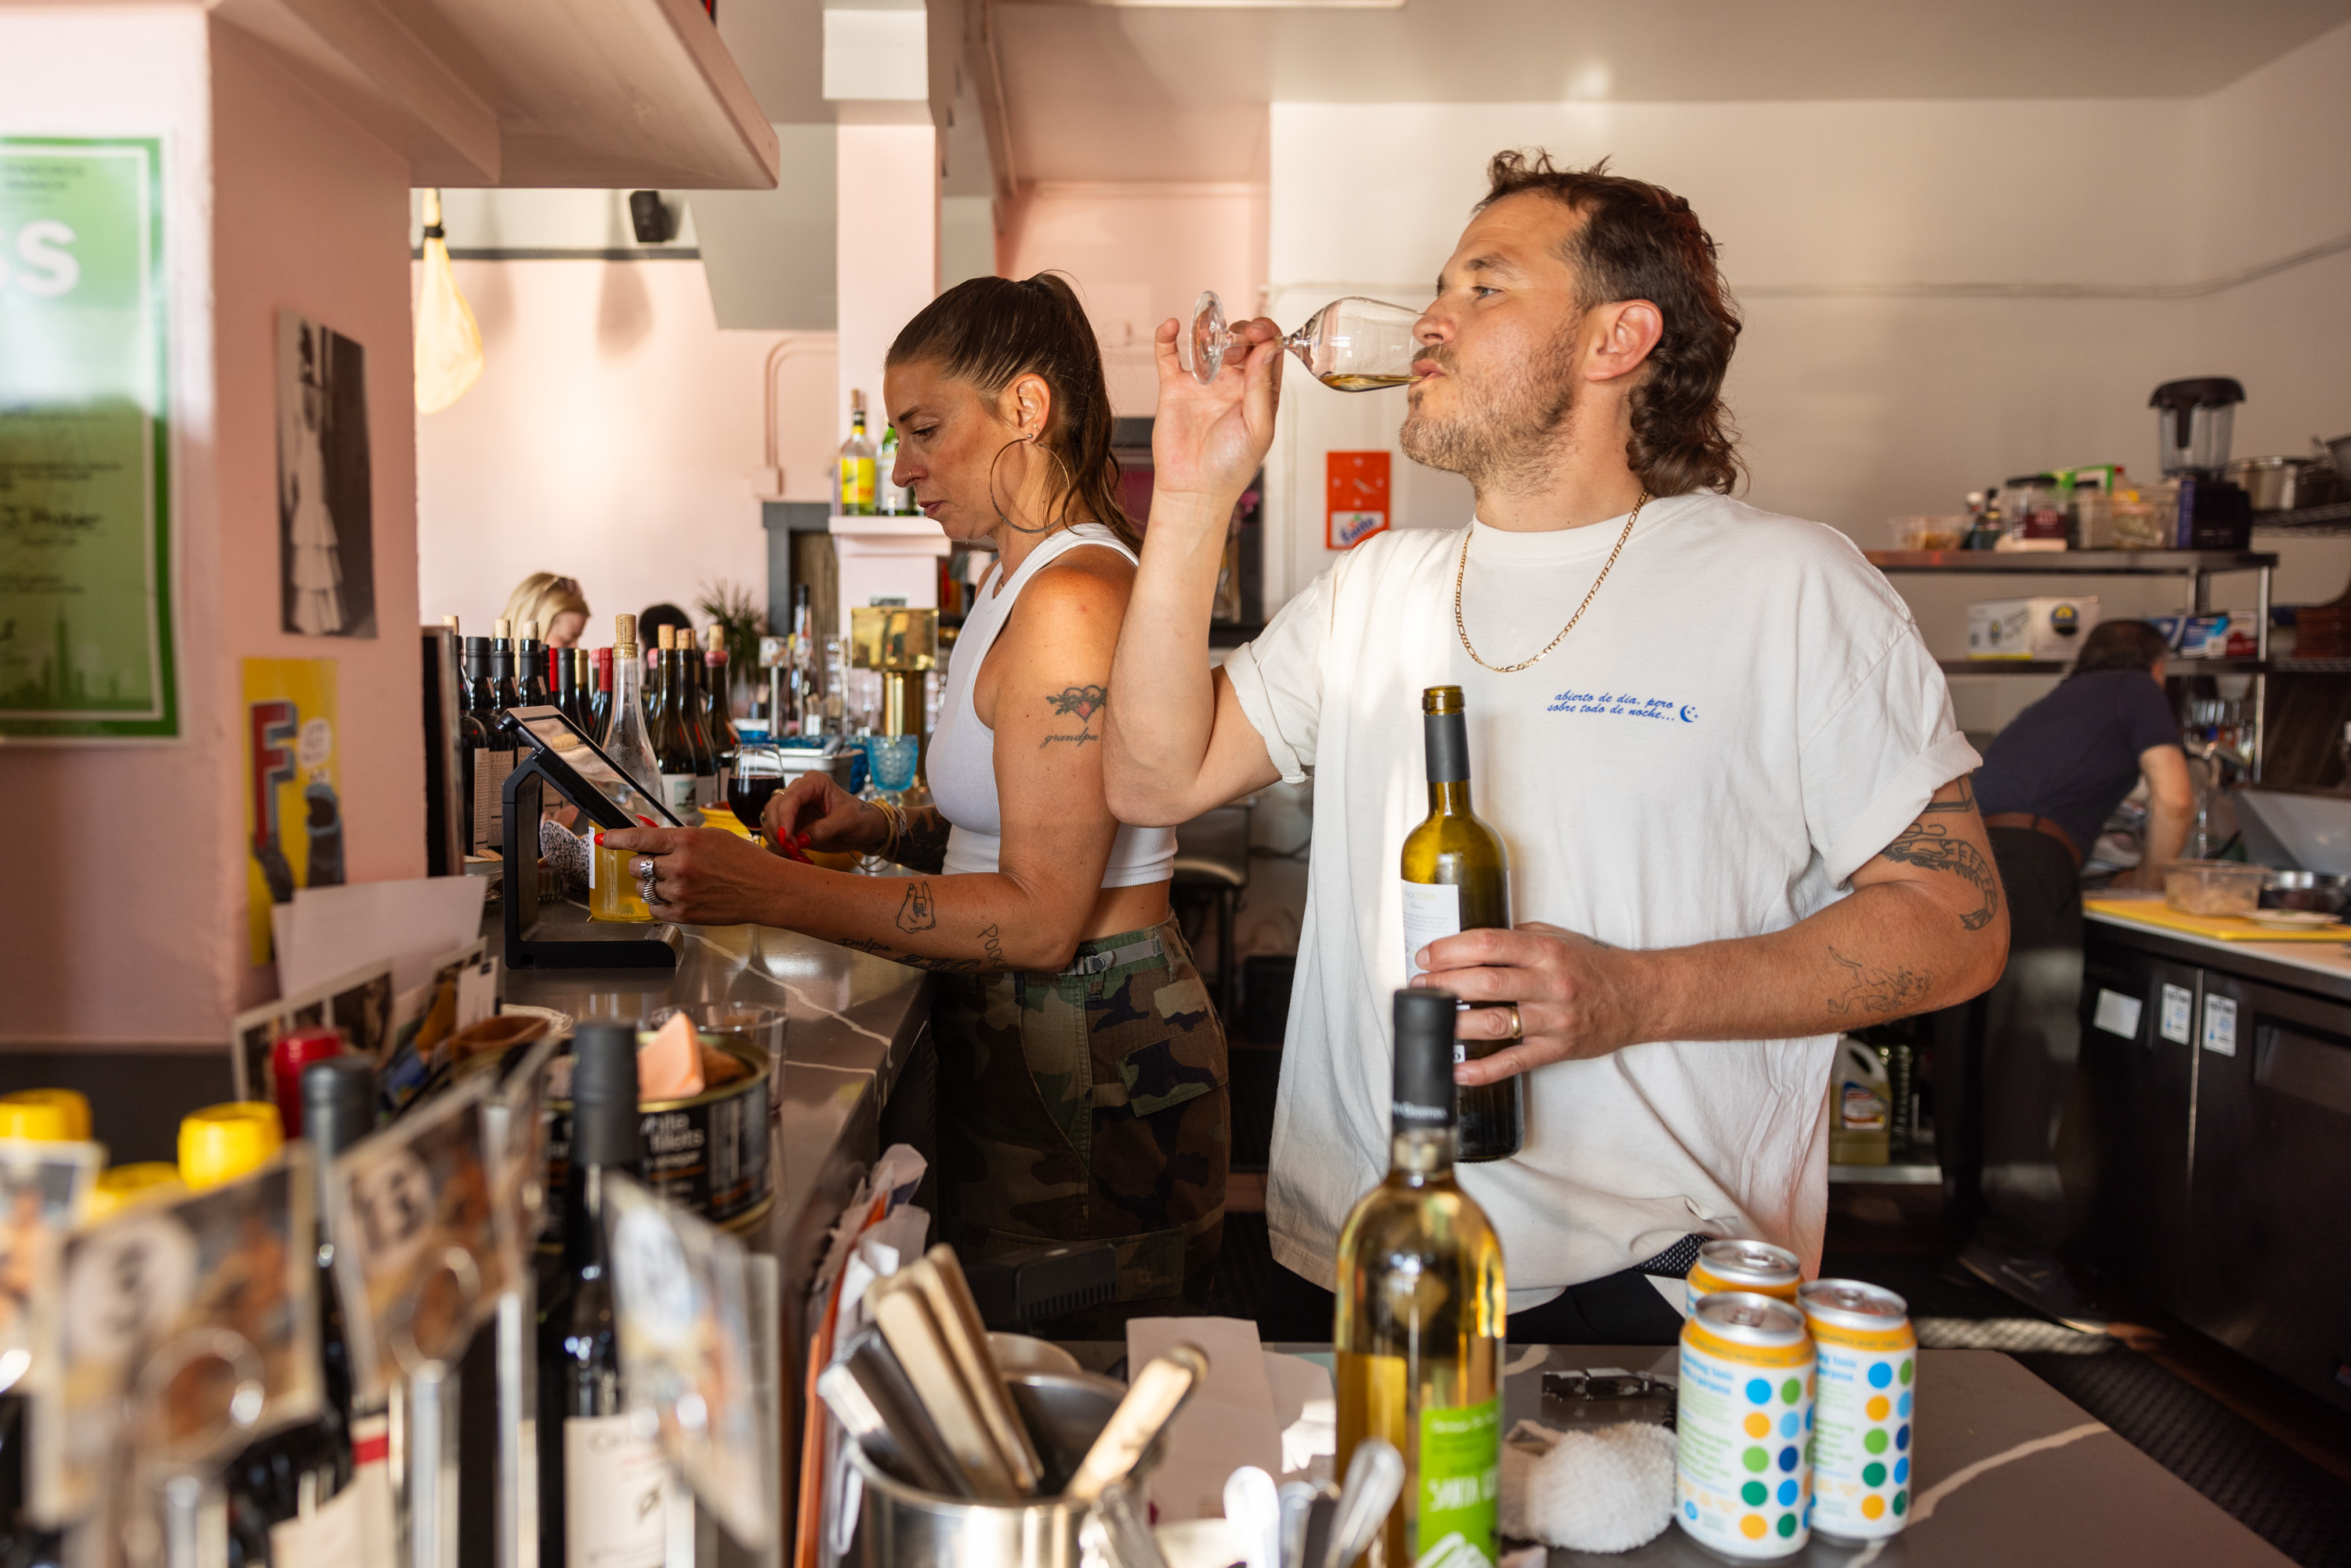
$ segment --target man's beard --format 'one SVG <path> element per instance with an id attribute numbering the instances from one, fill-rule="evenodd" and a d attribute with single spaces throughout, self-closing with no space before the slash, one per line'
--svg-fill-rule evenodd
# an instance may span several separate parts
<path id="1" fill-rule="evenodd" d="M 1411 411 L 1400 429 L 1400 446 L 1408 458 L 1426 466 L 1462 474 L 1479 493 L 1523 493 L 1543 487 L 1561 457 L 1556 438 L 1576 403 L 1575 332 L 1571 326 L 1532 355 L 1503 372 L 1470 380 L 1458 377 L 1454 358 L 1442 346 L 1427 355 L 1453 376 L 1461 395 L 1455 413 L 1442 421 Z"/>

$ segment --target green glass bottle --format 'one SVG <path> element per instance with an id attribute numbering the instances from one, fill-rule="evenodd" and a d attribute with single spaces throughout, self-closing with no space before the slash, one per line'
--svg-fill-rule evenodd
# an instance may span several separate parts
<path id="1" fill-rule="evenodd" d="M 1422 972 L 1415 959 L 1422 947 L 1436 939 L 1476 928 L 1510 928 L 1507 854 L 1499 834 L 1473 814 L 1463 695 L 1458 685 L 1426 687 L 1423 695 L 1424 737 L 1429 815 L 1406 836 L 1401 857 L 1401 889 L 1407 980 Z M 1525 1136 L 1525 1093 L 1523 1074 L 1460 1092 L 1460 1160 L 1472 1164 L 1507 1158 L 1520 1152 Z M 1455 1061 L 1483 1058 L 1509 1043 L 1499 1040 L 1455 1042 Z"/>
<path id="2" fill-rule="evenodd" d="M 1405 1459 L 1405 1483 L 1372 1559 L 1396 1568 L 1425 1563 L 1498 1562 L 1500 1381 L 1508 1306 L 1501 1245 L 1485 1215 L 1455 1181 L 1456 1088 L 1452 1081 L 1455 998 L 1426 988 L 1395 993 L 1391 1169 L 1384 1179 L 1357 1202 L 1339 1237 L 1334 1325 L 1337 1473 L 1345 1475 L 1356 1444 L 1371 1435 L 1391 1441 Z"/>

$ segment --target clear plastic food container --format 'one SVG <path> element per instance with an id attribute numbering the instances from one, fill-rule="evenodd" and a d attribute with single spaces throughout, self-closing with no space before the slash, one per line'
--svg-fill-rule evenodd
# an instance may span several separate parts
<path id="1" fill-rule="evenodd" d="M 2185 914 L 2212 916 L 2244 915 L 2256 909 L 2268 873 L 2266 868 L 2233 862 L 2181 859 L 2167 867 L 2165 876 L 2166 903 L 2169 907 Z"/>

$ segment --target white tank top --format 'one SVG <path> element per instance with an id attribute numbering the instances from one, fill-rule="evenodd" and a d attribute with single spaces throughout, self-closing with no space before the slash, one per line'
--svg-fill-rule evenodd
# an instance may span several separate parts
<path id="1" fill-rule="evenodd" d="M 977 716 L 972 694 L 981 667 L 1022 591 L 1038 572 L 1071 548 L 1098 545 L 1114 549 L 1132 563 L 1138 558 L 1106 525 L 1089 522 L 1058 531 L 1038 545 L 998 592 L 983 587 L 951 652 L 939 718 L 927 747 L 927 774 L 935 803 L 951 827 L 943 866 L 946 875 L 996 872 L 999 869 L 1001 815 L 993 763 L 994 733 Z M 1120 825 L 1101 882 L 1103 889 L 1149 884 L 1170 878 L 1176 842 L 1174 830 Z"/>

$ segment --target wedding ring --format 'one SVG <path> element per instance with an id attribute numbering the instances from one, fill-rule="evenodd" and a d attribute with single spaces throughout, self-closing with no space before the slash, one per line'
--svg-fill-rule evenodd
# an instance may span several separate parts
<path id="1" fill-rule="evenodd" d="M 1523 1021 L 1519 1004 L 1509 1004 L 1509 1011 L 1510 1025 L 1507 1039 L 1512 1041 L 1520 1041 L 1524 1039 Z"/>

